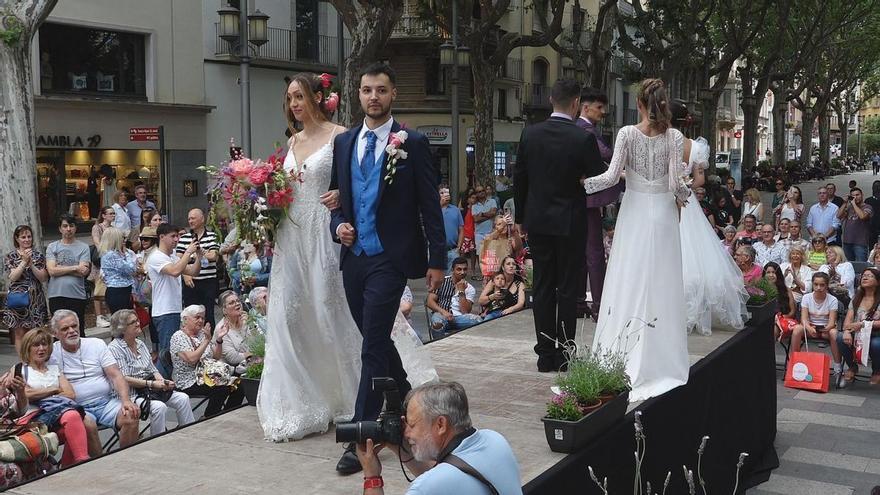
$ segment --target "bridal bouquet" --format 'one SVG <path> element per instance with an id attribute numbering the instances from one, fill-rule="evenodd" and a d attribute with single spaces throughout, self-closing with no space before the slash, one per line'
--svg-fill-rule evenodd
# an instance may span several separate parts
<path id="1" fill-rule="evenodd" d="M 288 174 L 283 167 L 283 149 L 279 148 L 265 160 L 255 160 L 239 155 L 220 168 L 210 165 L 199 167 L 209 175 L 209 188 L 208 193 L 211 201 L 210 222 L 215 222 L 217 218 L 226 217 L 236 227 L 239 240 L 248 242 L 257 246 L 273 238 L 274 232 L 293 201 L 292 181 L 302 179 Z"/>

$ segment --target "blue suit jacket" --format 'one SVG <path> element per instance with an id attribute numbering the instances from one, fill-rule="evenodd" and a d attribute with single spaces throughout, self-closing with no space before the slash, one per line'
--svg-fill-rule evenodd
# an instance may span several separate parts
<path id="1" fill-rule="evenodd" d="M 384 252 L 390 256 L 393 264 L 409 278 L 423 278 L 428 268 L 444 269 L 446 256 L 444 226 L 439 202 L 438 183 L 439 173 L 430 152 L 427 138 L 418 132 L 407 129 L 408 138 L 401 148 L 409 154 L 406 159 L 398 161 L 393 182 L 390 186 L 385 179 L 387 155 L 383 161 L 379 188 L 376 227 Z M 340 206 L 331 212 L 330 230 L 334 241 L 339 242 L 336 232 L 338 226 L 343 223 L 356 225 L 352 201 L 352 190 L 350 166 L 352 154 L 356 151 L 356 141 L 362 126 L 357 126 L 335 137 L 330 189 L 338 189 Z M 350 251 L 344 244 L 341 249 L 340 266 Z M 392 125 L 391 132 L 397 132 L 402 129 L 396 120 Z M 383 148 L 388 143 L 378 143 Z"/>

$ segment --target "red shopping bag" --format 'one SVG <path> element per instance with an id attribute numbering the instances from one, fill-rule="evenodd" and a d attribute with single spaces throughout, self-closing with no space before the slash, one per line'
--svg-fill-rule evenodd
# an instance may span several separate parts
<path id="1" fill-rule="evenodd" d="M 830 356 L 824 353 L 808 351 L 807 339 L 805 339 L 806 352 L 792 352 L 787 367 L 784 384 L 788 388 L 800 389 L 818 392 L 827 393 L 829 389 L 830 377 Z"/>

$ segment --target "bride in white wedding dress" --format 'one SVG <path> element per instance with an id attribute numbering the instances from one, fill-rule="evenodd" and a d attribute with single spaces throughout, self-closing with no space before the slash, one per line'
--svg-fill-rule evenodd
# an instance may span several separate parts
<path id="1" fill-rule="evenodd" d="M 687 382 L 689 369 L 687 346 L 685 303 L 677 201 L 686 201 L 689 190 L 681 179 L 684 138 L 679 131 L 669 128 L 670 116 L 664 83 L 658 79 L 648 79 L 642 82 L 636 101 L 642 119 L 638 125 L 622 127 L 618 134 L 611 164 L 605 173 L 585 180 L 584 187 L 588 194 L 610 187 L 618 182 L 625 166 L 626 190 L 617 219 L 593 346 L 595 352 L 619 352 L 624 354 L 632 388 L 629 398 L 632 403 L 662 394 Z"/>
<path id="2" fill-rule="evenodd" d="M 329 122 L 321 77 L 310 74 L 299 74 L 292 79 L 286 93 L 284 110 L 292 129 L 294 120 L 304 123 L 302 131 L 294 133 L 284 164 L 285 170 L 302 180 L 294 181 L 294 200 L 278 228 L 269 285 L 268 324 L 265 361 L 257 402 L 258 415 L 266 438 L 275 441 L 301 438 L 305 435 L 327 431 L 330 422 L 348 422 L 353 415 L 361 368 L 360 356 L 362 338 L 348 308 L 339 269 L 339 248 L 331 239 L 329 228 L 330 213 L 325 204 L 336 201 L 334 194 L 327 192 L 332 166 L 333 138 L 345 129 Z M 418 340 L 400 338 L 416 334 L 400 316 L 391 333 L 413 386 L 436 377 L 430 358 Z"/>

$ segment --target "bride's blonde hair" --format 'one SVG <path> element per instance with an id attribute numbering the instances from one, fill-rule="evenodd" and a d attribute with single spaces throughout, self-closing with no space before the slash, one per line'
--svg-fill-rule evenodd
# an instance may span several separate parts
<path id="1" fill-rule="evenodd" d="M 325 107 L 325 103 L 328 90 L 323 87 L 323 81 L 319 75 L 311 73 L 298 73 L 292 77 L 284 88 L 283 101 L 283 111 L 291 134 L 295 134 L 298 132 L 297 121 L 290 109 L 290 99 L 288 94 L 288 90 L 293 82 L 297 83 L 304 96 L 306 113 L 313 119 L 318 122 L 329 121 L 331 114 Z M 315 96 L 320 96 L 319 103 L 315 103 Z"/>
<path id="2" fill-rule="evenodd" d="M 651 127 L 661 132 L 665 132 L 671 125 L 672 116 L 664 82 L 661 79 L 653 78 L 642 80 L 637 96 L 638 99 L 646 110 Z"/>

